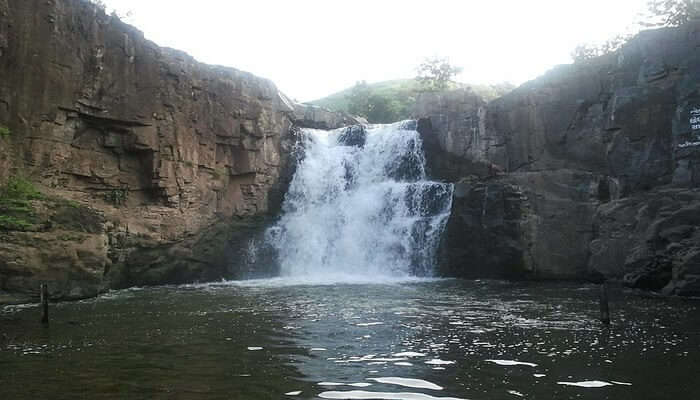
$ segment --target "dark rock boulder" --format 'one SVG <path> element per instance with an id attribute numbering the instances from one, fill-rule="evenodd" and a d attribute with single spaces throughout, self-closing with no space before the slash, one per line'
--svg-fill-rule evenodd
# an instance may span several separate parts
<path id="1" fill-rule="evenodd" d="M 456 184 L 454 191 L 453 210 L 447 224 L 447 229 L 443 240 L 439 265 L 441 274 L 449 276 L 458 276 L 470 278 L 524 278 L 533 274 L 529 256 L 527 220 L 528 212 L 525 195 L 517 186 L 505 182 L 491 181 L 466 180 Z"/>
<path id="2" fill-rule="evenodd" d="M 353 125 L 343 129 L 338 138 L 338 143 L 342 145 L 348 146 L 363 147 L 366 141 L 367 135 L 366 127 L 363 125 Z"/>
<path id="3" fill-rule="evenodd" d="M 415 111 L 431 178 L 458 183 L 469 177 L 469 189 L 455 190 L 453 216 L 448 224 L 444 249 L 447 275 L 475 277 L 485 276 L 588 279 L 595 270 L 606 278 L 624 279 L 631 286 L 677 294 L 700 294 L 696 280 L 695 208 L 700 200 L 700 57 L 700 22 L 692 22 L 677 28 L 664 28 L 640 33 L 617 52 L 576 64 L 560 66 L 504 96 L 487 103 L 467 89 L 420 95 Z M 476 199 L 490 199 L 485 188 L 495 193 L 520 193 L 518 229 L 513 229 L 515 214 L 505 212 L 515 206 L 509 201 L 479 217 Z M 504 229 L 507 220 L 512 229 Z"/>

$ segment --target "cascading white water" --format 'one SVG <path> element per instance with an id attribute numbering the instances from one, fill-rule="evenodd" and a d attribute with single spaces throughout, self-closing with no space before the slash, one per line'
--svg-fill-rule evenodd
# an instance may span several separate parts
<path id="1" fill-rule="evenodd" d="M 346 128 L 332 131 L 307 130 L 303 132 L 304 157 L 298 166 L 283 205 L 283 215 L 277 224 L 267 231 L 267 241 L 276 248 L 282 276 L 314 280 L 370 280 L 432 275 L 439 241 L 450 212 L 453 187 L 449 184 L 434 182 L 426 180 L 421 138 L 415 129 L 416 121 L 403 121 L 396 124 Z"/>

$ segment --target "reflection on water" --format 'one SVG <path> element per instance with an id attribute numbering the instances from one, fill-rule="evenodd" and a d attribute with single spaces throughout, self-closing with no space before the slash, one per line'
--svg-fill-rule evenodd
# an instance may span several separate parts
<path id="1" fill-rule="evenodd" d="M 0 312 L 0 398 L 73 398 L 264 399 L 297 398 L 360 399 L 598 399 L 697 398 L 700 394 L 700 382 L 696 381 L 700 319 L 697 303 L 671 299 L 646 299 L 618 291 L 612 295 L 613 328 L 604 330 L 597 320 L 597 290 L 591 286 L 495 282 L 419 281 L 377 285 L 290 285 L 278 280 L 139 289 L 115 292 L 90 301 L 54 305 L 49 329 L 39 325 L 37 307 L 8 307 Z"/>

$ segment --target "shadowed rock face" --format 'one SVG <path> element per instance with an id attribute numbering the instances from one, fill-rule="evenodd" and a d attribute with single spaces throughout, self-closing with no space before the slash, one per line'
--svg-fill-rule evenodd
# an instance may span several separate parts
<path id="1" fill-rule="evenodd" d="M 430 174 L 437 179 L 459 182 L 445 244 L 443 266 L 449 275 L 534 278 L 584 278 L 596 270 L 612 278 L 623 278 L 631 286 L 682 294 L 700 294 L 697 278 L 696 254 L 698 225 L 686 212 L 673 217 L 681 209 L 695 209 L 700 183 L 700 121 L 693 122 L 700 112 L 700 23 L 643 32 L 616 53 L 582 63 L 559 67 L 488 104 L 467 90 L 422 94 L 416 107 Z M 665 236 L 650 227 L 663 223 Z"/>
<path id="2" fill-rule="evenodd" d="M 241 276 L 237 266 L 243 231 L 252 233 L 264 215 L 276 212 L 293 171 L 294 123 L 336 128 L 352 118 L 317 109 L 315 113 L 286 99 L 271 82 L 242 71 L 199 63 L 185 53 L 160 47 L 144 39 L 143 34 L 83 0 L 17 1 L 0 0 L 0 124 L 12 130 L 9 138 L 0 138 L 0 185 L 11 175 L 21 175 L 33 180 L 48 197 L 74 200 L 81 206 L 97 210 L 105 222 L 92 232 L 77 231 L 80 239 L 59 241 L 57 228 L 28 228 L 30 232 L 0 231 L 0 291 L 35 295 L 40 281 L 48 281 L 53 297 L 72 298 L 90 296 L 105 288 L 147 284 L 188 282 Z M 38 199 L 32 207 L 41 209 L 46 202 Z M 48 212 L 41 215 L 47 221 L 54 217 Z"/>

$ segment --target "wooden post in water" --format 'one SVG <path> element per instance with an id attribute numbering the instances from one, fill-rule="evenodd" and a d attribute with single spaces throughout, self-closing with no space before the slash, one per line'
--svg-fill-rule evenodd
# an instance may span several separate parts
<path id="1" fill-rule="evenodd" d="M 48 314 L 49 308 L 49 304 L 48 285 L 45 283 L 41 283 L 41 300 L 42 318 L 41 320 L 42 324 L 49 324 L 49 318 Z"/>
<path id="2" fill-rule="evenodd" d="M 604 281 L 600 286 L 600 317 L 601 321 L 604 325 L 609 326 L 610 324 L 610 320 L 609 305 L 607 287 L 607 283 Z"/>

